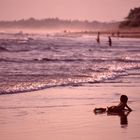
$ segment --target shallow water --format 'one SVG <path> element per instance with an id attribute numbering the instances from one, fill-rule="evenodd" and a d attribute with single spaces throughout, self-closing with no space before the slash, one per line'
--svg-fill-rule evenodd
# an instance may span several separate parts
<path id="1" fill-rule="evenodd" d="M 112 38 L 113 44 L 111 47 L 108 46 L 107 37 L 101 37 L 101 43 L 97 44 L 94 36 L 89 35 L 75 34 L 71 35 L 59 34 L 42 35 L 36 34 L 1 34 L 0 37 L 0 94 L 21 92 L 30 91 L 46 88 L 60 86 L 84 86 L 90 85 L 94 86 L 94 84 L 99 83 L 131 83 L 132 80 L 135 83 L 139 83 L 140 73 L 140 39 L 116 38 Z"/>

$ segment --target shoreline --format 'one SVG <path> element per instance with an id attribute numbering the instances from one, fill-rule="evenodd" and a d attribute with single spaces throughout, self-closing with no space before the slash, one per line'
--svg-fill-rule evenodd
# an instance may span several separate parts
<path id="1" fill-rule="evenodd" d="M 96 31 L 88 31 L 74 32 L 74 33 L 78 34 L 82 33 L 83 34 L 95 35 L 95 37 L 98 33 L 99 31 L 100 33 L 100 35 L 108 36 L 109 34 L 111 37 L 124 38 L 138 38 L 139 40 L 140 36 L 140 28 L 136 29 L 119 29 L 105 30 L 100 30 L 100 29 Z M 71 34 L 73 34 L 72 32 Z"/>
<path id="2" fill-rule="evenodd" d="M 56 33 L 58 36 L 58 34 L 62 35 L 62 33 L 66 36 L 85 34 L 90 35 L 94 35 L 96 36 L 100 31 L 100 35 L 104 35 L 106 36 L 110 35 L 112 37 L 129 38 L 140 38 L 140 28 L 114 28 L 110 29 L 101 29 L 85 30 L 80 30 L 76 31 L 68 29 L 63 31 L 64 30 L 55 30 L 57 31 L 53 30 L 52 31 L 50 30 L 45 30 L 45 29 L 42 31 L 35 29 L 33 29 L 33 32 L 26 30 L 27 29 L 23 30 L 22 29 L 16 30 L 14 32 L 14 28 L 13 30 L 9 30 L 9 33 L 8 31 L 4 32 L 1 29 L 0 32 L 1 35 L 6 34 L 11 34 L 24 35 L 24 34 L 28 35 L 32 34 L 31 35 L 35 34 L 33 35 L 39 34 L 43 34 L 48 36 L 52 34 L 52 33 Z"/>
<path id="3" fill-rule="evenodd" d="M 83 140 L 101 140 L 104 136 L 104 139 L 112 140 L 121 140 L 125 139 L 130 140 L 134 138 L 139 140 L 140 136 L 139 132 L 140 126 L 139 120 L 140 110 L 140 98 L 139 96 L 140 86 L 134 87 L 131 83 L 127 86 L 119 85 L 111 83 L 112 84 L 102 84 L 102 86 L 98 86 L 98 83 L 95 87 L 90 86 L 82 87 L 60 87 L 25 93 L 8 95 L 4 96 L 0 96 L 0 112 L 1 110 L 0 119 L 0 135 L 3 140 L 19 139 L 22 140 L 29 139 L 40 140 L 46 140 L 44 139 L 53 140 L 57 139 L 66 140 L 78 140 L 76 139 Z M 106 114 L 95 115 L 92 110 L 96 107 L 104 107 L 117 104 L 119 102 L 119 98 L 121 94 L 127 94 L 129 99 L 128 104 L 133 110 L 127 117 L 127 124 L 121 125 L 121 118 L 117 115 L 109 116 Z"/>

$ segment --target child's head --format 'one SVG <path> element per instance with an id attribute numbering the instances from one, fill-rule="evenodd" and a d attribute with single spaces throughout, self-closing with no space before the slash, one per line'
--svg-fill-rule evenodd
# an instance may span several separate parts
<path id="1" fill-rule="evenodd" d="M 120 100 L 121 102 L 126 103 L 127 103 L 128 99 L 129 98 L 125 95 L 121 95 Z"/>

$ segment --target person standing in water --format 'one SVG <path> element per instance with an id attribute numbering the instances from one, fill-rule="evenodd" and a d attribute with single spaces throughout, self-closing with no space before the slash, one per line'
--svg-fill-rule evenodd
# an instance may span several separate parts
<path id="1" fill-rule="evenodd" d="M 112 46 L 112 41 L 110 36 L 108 36 L 109 47 L 110 46 Z"/>
<path id="2" fill-rule="evenodd" d="M 100 43 L 100 32 L 98 32 L 96 41 L 98 42 L 96 43 Z"/>

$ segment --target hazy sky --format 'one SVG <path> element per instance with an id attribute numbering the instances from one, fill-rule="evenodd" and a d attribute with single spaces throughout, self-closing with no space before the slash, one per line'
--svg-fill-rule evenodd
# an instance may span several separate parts
<path id="1" fill-rule="evenodd" d="M 115 21 L 121 20 L 128 15 L 128 13 L 131 8 L 138 7 L 140 6 L 140 0 L 0 0 L 0 20 L 10 20 L 21 19 L 25 18 L 26 19 L 32 17 L 40 19 L 44 18 L 53 17 L 58 17 L 62 19 L 73 19 L 88 20 L 93 21 L 91 20 L 108 21 L 117 20 Z"/>

